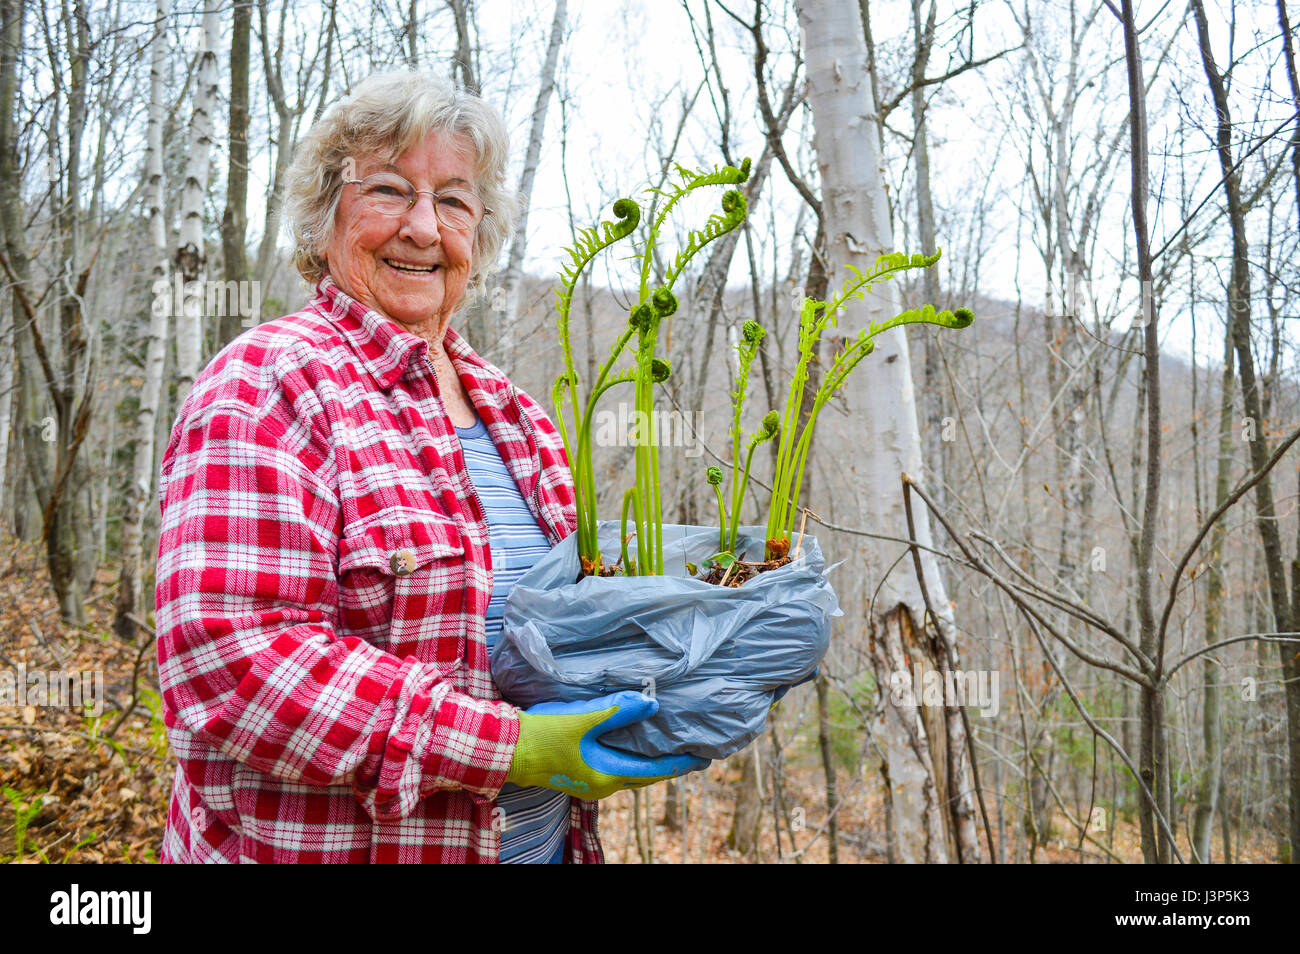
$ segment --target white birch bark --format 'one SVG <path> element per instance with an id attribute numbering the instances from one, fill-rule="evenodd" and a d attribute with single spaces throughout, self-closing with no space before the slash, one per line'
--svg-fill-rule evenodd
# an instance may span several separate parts
<path id="1" fill-rule="evenodd" d="M 4 506 L 9 449 L 11 433 L 12 399 L 15 386 L 13 332 L 14 326 L 12 309 L 7 303 L 0 307 L 0 356 L 0 514 L 7 512 Z"/>
<path id="2" fill-rule="evenodd" d="M 203 216 L 213 134 L 213 117 L 217 104 L 217 47 L 219 40 L 219 6 L 213 3 L 204 12 L 202 33 L 202 46 L 198 63 L 193 112 L 189 132 L 188 160 L 181 192 L 181 217 L 180 234 L 175 261 L 185 288 L 183 314 L 179 316 L 176 336 L 177 356 L 178 403 L 183 400 L 198 373 L 201 358 L 203 294 L 203 280 L 206 276 L 206 261 L 203 236 Z"/>
<path id="3" fill-rule="evenodd" d="M 143 383 L 135 425 L 132 478 L 128 489 L 122 536 L 122 565 L 114 629 L 125 638 L 133 641 L 134 627 L 126 614 L 141 616 L 143 549 L 144 519 L 153 488 L 156 417 L 161 402 L 163 369 L 169 316 L 173 294 L 169 286 L 164 191 L 162 133 L 165 105 L 164 75 L 166 50 L 166 25 L 169 13 L 168 0 L 157 0 L 155 29 L 151 44 L 151 89 L 148 125 L 145 193 L 149 208 L 149 232 L 154 261 L 151 278 L 151 299 Z"/>
<path id="4" fill-rule="evenodd" d="M 867 70 L 867 54 L 858 4 L 852 0 L 799 0 L 797 7 L 807 58 L 808 97 L 815 123 L 814 141 L 821 176 L 823 224 L 828 240 L 832 293 L 848 275 L 847 264 L 867 272 L 881 253 L 894 250 L 874 100 Z M 961 713 L 914 708 L 895 707 L 885 699 L 878 733 L 889 761 L 886 771 L 893 807 L 896 860 L 910 862 L 979 860 Z M 906 334 L 900 327 L 876 338 L 876 350 L 866 369 L 850 377 L 844 391 L 862 435 L 843 450 L 855 456 L 856 489 L 856 523 L 884 536 L 908 537 L 900 476 L 922 474 L 922 451 Z M 924 599 L 909 560 L 887 573 L 907 548 L 901 545 L 858 536 L 850 563 L 866 570 L 867 580 L 859 580 L 864 597 L 880 589 L 868 613 L 878 658 L 877 679 L 907 668 L 899 663 L 926 645 Z M 839 325 L 847 333 L 898 312 L 897 294 L 888 283 L 875 295 L 848 310 Z M 951 638 L 951 608 L 933 557 L 922 550 L 921 563 L 934 609 Z M 925 545 L 932 543 L 928 512 L 916 501 L 916 540 Z M 954 799 L 946 792 L 948 776 L 957 778 Z M 929 664 L 941 670 L 946 662 L 937 658 Z M 889 683 L 878 682 L 883 699 Z"/>

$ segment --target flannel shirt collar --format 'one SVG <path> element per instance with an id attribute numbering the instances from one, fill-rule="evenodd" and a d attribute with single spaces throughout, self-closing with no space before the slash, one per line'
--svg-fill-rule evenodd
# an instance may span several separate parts
<path id="1" fill-rule="evenodd" d="M 428 341 L 404 330 L 401 326 L 348 295 L 326 273 L 316 286 L 317 299 L 322 311 L 352 345 L 363 364 L 382 389 L 388 390 L 401 378 L 414 358 L 427 355 Z M 490 392 L 509 390 L 512 385 L 501 372 L 483 360 L 463 338 L 449 325 L 444 337 L 444 346 L 458 373 L 463 377 L 466 369 L 472 373 L 476 385 Z"/>
<path id="2" fill-rule="evenodd" d="M 405 331 L 397 324 L 343 292 L 327 273 L 317 284 L 317 302 L 323 312 L 351 345 L 367 370 L 383 390 L 391 388 L 402 375 L 413 357 L 427 353 L 428 343 L 418 336 Z"/>

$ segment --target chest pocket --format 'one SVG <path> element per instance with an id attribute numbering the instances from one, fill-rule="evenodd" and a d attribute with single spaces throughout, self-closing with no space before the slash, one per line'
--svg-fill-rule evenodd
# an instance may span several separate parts
<path id="1" fill-rule="evenodd" d="M 339 603 L 341 635 L 357 636 L 398 657 L 413 655 L 421 662 L 436 665 L 448 675 L 459 669 L 464 653 L 469 574 L 460 532 L 453 520 L 441 514 L 407 508 L 390 508 L 347 527 L 339 547 Z"/>

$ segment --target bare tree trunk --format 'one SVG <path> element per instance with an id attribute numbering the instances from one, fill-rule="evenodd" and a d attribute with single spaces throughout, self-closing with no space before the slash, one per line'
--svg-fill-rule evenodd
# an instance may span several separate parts
<path id="1" fill-rule="evenodd" d="M 219 7 L 214 4 L 206 8 L 203 18 L 202 47 L 198 61 L 193 110 L 189 133 L 188 157 L 181 194 L 181 228 L 174 261 L 184 287 L 183 314 L 178 318 L 176 338 L 177 362 L 177 403 L 182 403 L 198 373 L 202 352 L 204 293 L 207 263 L 203 232 L 203 217 L 209 170 L 210 151 L 213 140 L 213 114 L 217 104 L 217 46 L 219 39 Z"/>
<path id="2" fill-rule="evenodd" d="M 418 51 L 419 23 L 418 0 L 409 0 L 406 28 L 407 52 L 406 56 L 408 68 L 413 70 L 418 68 L 419 58 Z"/>
<path id="3" fill-rule="evenodd" d="M 11 422 L 13 415 L 13 398 L 16 385 L 14 345 L 14 310 L 10 301 L 0 301 L 0 527 L 3 526 L 4 505 L 6 490 L 13 492 L 6 479 L 8 471 L 12 433 Z"/>
<path id="4" fill-rule="evenodd" d="M 227 182 L 227 201 L 221 224 L 224 276 L 227 283 L 242 283 L 249 279 L 246 254 L 248 163 L 249 79 L 251 26 L 251 0 L 235 0 L 232 9 L 233 24 L 230 64 L 229 156 Z M 230 307 L 230 295 L 224 297 L 227 304 L 219 318 L 215 351 L 234 339 L 242 330 L 242 316 L 237 308 Z M 237 288 L 239 284 L 228 284 L 226 289 Z M 262 300 L 260 295 L 247 300 Z M 247 299 L 238 295 L 240 302 Z"/>
<path id="5" fill-rule="evenodd" d="M 937 5 L 932 2 L 923 24 L 922 17 L 922 0 L 911 0 L 915 53 L 913 61 L 911 102 L 914 125 L 913 149 L 918 231 L 921 253 L 933 254 L 937 241 L 932 196 L 924 79 L 934 39 Z M 924 328 L 924 377 L 923 398 L 926 420 L 924 431 L 925 451 L 925 478 L 939 507 L 946 506 L 944 459 L 943 396 L 946 390 L 940 366 L 938 329 Z M 933 268 L 924 270 L 922 278 L 922 301 L 939 306 L 939 274 Z"/>
<path id="6" fill-rule="evenodd" d="M 456 33 L 457 46 L 452 65 L 452 77 L 467 91 L 476 94 L 480 93 L 481 87 L 472 55 L 473 47 L 470 35 L 472 23 L 472 0 L 445 0 L 453 15 Z"/>
<path id="7" fill-rule="evenodd" d="M 825 672 L 820 672 L 816 680 L 819 746 L 823 766 L 828 823 L 827 828 L 828 850 L 828 860 L 830 864 L 838 864 L 838 812 L 839 798 L 833 749 L 831 741 L 829 718 L 829 691 L 828 678 Z"/>
<path id="8" fill-rule="evenodd" d="M 1193 824 L 1192 841 L 1197 859 L 1202 863 L 1209 863 L 1213 825 L 1222 778 L 1223 734 L 1220 712 L 1219 665 L 1207 655 L 1203 667 L 1203 708 L 1202 731 L 1204 743 L 1204 770 Z M 1218 452 L 1214 506 L 1215 511 L 1225 502 L 1230 491 L 1233 429 L 1234 359 L 1230 327 L 1225 342 L 1219 411 Z M 1207 578 L 1204 642 L 1207 646 L 1219 641 L 1224 602 L 1224 543 L 1228 530 L 1222 520 L 1212 529 L 1206 554 Z"/>
<path id="9" fill-rule="evenodd" d="M 301 97 L 295 107 L 290 106 L 285 90 L 282 73 L 283 35 L 281 30 L 278 42 L 273 40 L 268 23 L 267 0 L 257 0 L 263 65 L 263 76 L 275 113 L 275 164 L 266 201 L 263 230 L 256 261 L 255 279 L 261 282 L 264 289 L 269 288 L 277 268 L 276 255 L 281 219 L 286 174 L 290 164 L 295 143 L 295 127 L 306 106 Z M 333 34 L 336 27 L 335 6 L 331 3 L 330 16 L 325 29 L 326 65 L 317 112 L 318 117 L 323 112 L 329 80 L 329 65 L 333 47 Z"/>
<path id="10" fill-rule="evenodd" d="M 144 376 L 134 434 L 133 464 L 122 527 L 122 563 L 113 629 L 127 642 L 134 642 L 136 625 L 129 617 L 143 618 L 142 594 L 143 544 L 145 514 L 153 492 L 156 419 L 162 396 L 163 371 L 170 305 L 173 297 L 169 285 L 164 189 L 162 128 L 165 108 L 166 27 L 169 14 L 169 0 L 157 0 L 155 29 L 151 44 L 151 86 L 145 175 L 151 249 L 153 258 L 152 287 L 154 294 L 146 336 Z"/>
<path id="11" fill-rule="evenodd" d="M 1267 466 L 1270 455 L 1256 374 L 1250 334 L 1250 271 L 1244 207 L 1241 199 L 1239 172 L 1233 168 L 1231 116 L 1225 87 L 1213 57 L 1205 12 L 1201 0 L 1191 0 L 1204 69 L 1211 89 L 1217 116 L 1217 147 L 1233 239 L 1233 260 L 1228 296 L 1229 319 L 1242 385 L 1242 394 L 1246 413 L 1253 425 L 1249 445 L 1252 468 L 1262 475 L 1255 486 L 1257 522 L 1263 547 L 1267 578 L 1276 631 L 1293 633 L 1296 629 L 1286 578 L 1279 526 Z M 1291 862 L 1300 862 L 1300 751 L 1300 657 L 1292 643 L 1277 643 L 1285 685 L 1288 739 Z"/>
<path id="12" fill-rule="evenodd" d="M 681 819 L 685 812 L 685 800 L 681 782 L 677 780 L 668 780 L 665 786 L 665 799 L 662 823 L 668 831 L 681 833 L 684 839 L 684 829 L 681 823 Z"/>
<path id="13" fill-rule="evenodd" d="M 1 7 L 3 18 L 0 22 L 0 181 L 0 231 L 4 234 L 7 257 L 11 271 L 22 277 L 26 272 L 26 254 L 21 235 L 22 210 L 17 161 L 15 124 L 13 114 L 17 84 L 17 71 L 21 43 L 23 10 L 22 3 L 6 3 Z M 16 288 L 3 310 L 3 328 L 0 332 L 0 424 L 4 438 L 0 443 L 0 507 L 4 500 L 3 488 L 8 469 L 8 456 L 11 436 L 12 398 L 17 385 L 15 381 L 16 331 L 20 309 Z M 16 479 L 14 488 L 15 510 L 19 507 L 23 482 Z M 19 414 L 18 422 L 21 429 L 22 418 Z M 15 228 L 19 234 L 10 237 Z"/>
<path id="14" fill-rule="evenodd" d="M 757 740 L 738 755 L 736 763 L 740 773 L 738 792 L 731 827 L 727 836 L 728 847 L 744 855 L 749 855 L 756 851 L 762 823 L 763 800 L 761 782 L 759 751 L 759 741 Z"/>
<path id="15" fill-rule="evenodd" d="M 1287 14 L 1285 0 L 1277 0 L 1277 7 L 1287 73 L 1294 108 L 1300 108 L 1300 79 L 1297 75 L 1296 55 L 1292 43 L 1294 36 Z M 1293 127 L 1290 143 L 1293 180 L 1296 197 L 1297 220 L 1300 224 L 1300 123 Z"/>
<path id="16" fill-rule="evenodd" d="M 55 116 L 47 137 L 53 169 L 60 169 L 60 134 L 67 132 L 66 150 L 59 176 L 51 177 L 52 214 L 59 259 L 53 306 L 57 313 L 57 351 L 47 350 L 38 320 L 37 308 L 27 290 L 30 266 L 23 232 L 26 228 L 14 115 L 17 62 L 22 53 L 22 12 L 5 7 L 5 94 L 0 103 L 5 125 L 0 137 L 4 182 L 0 187 L 0 216 L 3 220 L 7 255 L 4 269 L 15 293 L 16 316 L 22 329 L 19 347 L 26 426 L 24 441 L 29 471 L 42 509 L 42 532 L 51 580 L 65 624 L 85 625 L 84 593 L 93 569 L 93 533 L 81 497 L 89 476 L 81 450 L 89 430 L 96 390 L 95 367 L 84 307 L 90 267 L 83 268 L 81 147 L 86 121 L 87 73 L 91 47 L 87 9 L 81 1 L 62 9 L 61 32 L 67 43 L 69 63 L 54 63 L 52 101 Z M 38 368 L 55 413 L 39 419 L 33 376 Z M 59 114 L 60 105 L 66 100 L 66 117 Z"/>
<path id="17" fill-rule="evenodd" d="M 832 286 L 850 263 L 865 272 L 893 243 L 881 158 L 876 105 L 869 81 L 863 22 L 854 0 L 800 0 L 796 7 L 806 43 L 808 96 L 815 122 L 815 144 L 822 181 L 821 204 Z M 890 706 L 879 734 L 885 747 L 894 808 L 893 823 L 899 861 L 978 861 L 979 855 L 961 714 L 943 707 L 920 711 Z M 854 464 L 861 482 L 858 524 L 898 539 L 909 538 L 900 476 L 921 473 L 922 453 L 906 334 L 896 327 L 878 338 L 870 373 L 850 377 L 845 387 L 846 400 L 862 422 L 862 438 L 855 450 Z M 950 641 L 951 608 L 932 553 L 922 550 L 921 567 L 941 631 L 930 635 L 923 628 L 926 607 L 916 575 L 887 574 L 869 611 L 878 686 L 888 686 L 893 672 L 907 670 L 903 654 L 915 645 L 937 672 L 947 667 L 946 655 L 932 647 Z M 892 288 L 869 296 L 864 310 L 840 320 L 844 332 L 898 312 L 896 293 Z M 855 537 L 854 542 L 873 573 L 882 574 L 904 552 L 895 544 Z M 915 539 L 926 548 L 932 541 L 928 511 L 919 510 Z"/>
<path id="18" fill-rule="evenodd" d="M 533 111 L 525 160 L 518 191 L 521 204 L 519 220 L 512 243 L 502 283 L 504 298 L 499 312 L 495 300 L 492 306 L 499 324 L 487 343 L 497 352 L 488 355 L 507 367 L 514 367 L 515 325 L 518 319 L 519 295 L 527 246 L 527 228 L 532 193 L 544 134 L 549 103 L 554 90 L 556 66 L 567 24 L 567 0 L 556 0 L 550 36 L 539 82 L 539 88 Z"/>
<path id="19" fill-rule="evenodd" d="M 1156 808 L 1171 824 L 1174 817 L 1167 749 L 1165 703 L 1161 681 L 1164 647 L 1157 629 L 1153 600 L 1155 541 L 1159 516 L 1161 477 L 1161 404 L 1158 323 L 1154 299 L 1152 263 L 1146 208 L 1149 187 L 1145 91 L 1132 0 L 1122 0 L 1122 24 L 1124 33 L 1130 106 L 1132 214 L 1139 269 L 1147 394 L 1145 493 L 1137 570 L 1137 599 L 1140 648 L 1156 667 L 1154 686 L 1142 688 L 1140 774 L 1155 798 Z M 1142 804 L 1141 824 L 1143 853 L 1147 863 L 1169 863 L 1171 844 L 1163 828 L 1157 830 L 1155 816 L 1145 799 Z"/>

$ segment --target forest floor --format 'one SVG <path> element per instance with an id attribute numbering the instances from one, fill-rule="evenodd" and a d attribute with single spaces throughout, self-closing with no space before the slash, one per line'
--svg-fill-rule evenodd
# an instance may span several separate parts
<path id="1" fill-rule="evenodd" d="M 157 862 L 174 773 L 161 717 L 152 634 L 141 630 L 135 643 L 123 643 L 110 628 L 116 581 L 106 572 L 90 596 L 88 626 L 82 629 L 62 625 L 39 548 L 0 543 L 0 667 L 0 676 L 45 671 L 103 674 L 103 712 L 91 716 L 66 705 L 13 705 L 0 684 L 0 863 L 150 863 Z M 608 863 L 824 863 L 828 861 L 825 798 L 813 720 L 805 718 L 783 732 L 785 813 L 774 819 L 770 766 L 760 766 L 766 798 L 757 840 L 748 853 L 728 848 L 738 780 L 744 761 L 738 756 L 683 779 L 672 820 L 667 817 L 667 787 L 661 784 L 637 794 L 622 792 L 602 802 L 600 832 Z M 883 863 L 887 860 L 885 811 L 878 771 L 871 767 L 858 776 L 850 770 L 840 775 L 839 863 Z M 1105 863 L 1107 855 L 1088 844 L 1080 852 L 1077 835 L 1050 841 L 1037 852 L 1038 863 Z M 1113 831 L 1098 836 L 1120 861 L 1137 863 L 1141 858 L 1136 822 L 1121 818 Z M 1276 861 L 1275 841 L 1261 831 L 1240 849 L 1240 859 L 1251 864 Z M 1058 832 L 1074 831 L 1063 815 L 1053 819 Z M 115 725 L 134 694 L 134 714 Z"/>

